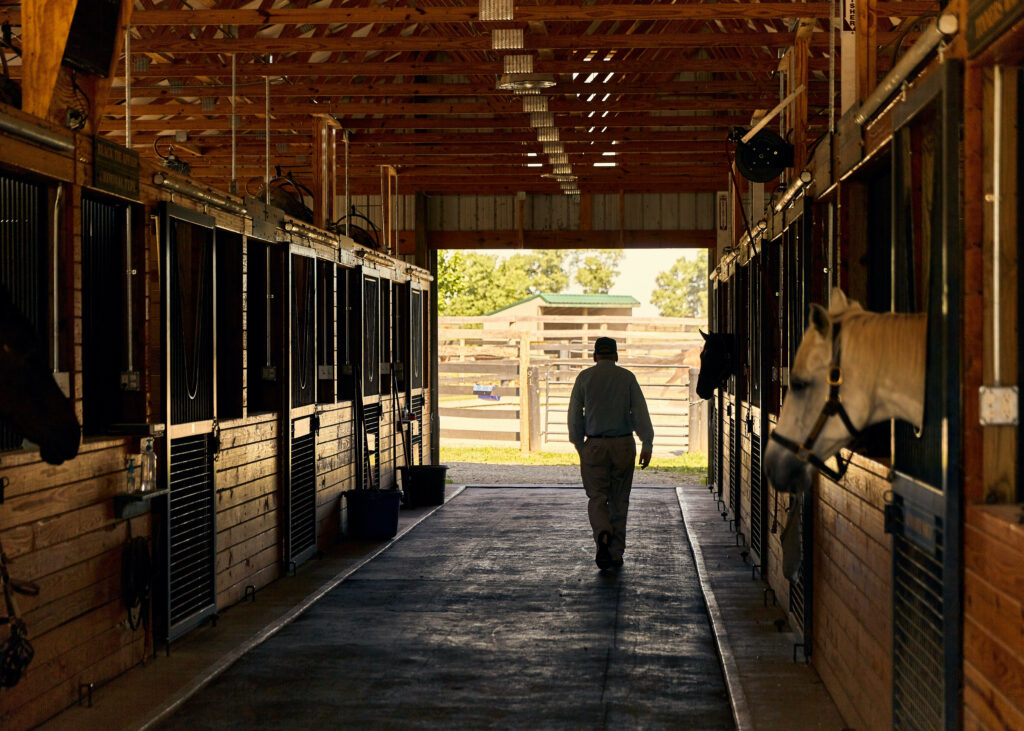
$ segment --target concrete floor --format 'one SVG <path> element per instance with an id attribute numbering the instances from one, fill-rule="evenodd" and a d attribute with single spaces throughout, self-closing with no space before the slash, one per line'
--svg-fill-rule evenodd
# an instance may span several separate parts
<path id="1" fill-rule="evenodd" d="M 48 724 L 52 728 L 307 728 L 317 725 L 360 728 L 481 728 L 733 728 L 795 728 L 842 728 L 843 724 L 811 667 L 790 662 L 791 640 L 773 628 L 779 610 L 762 609 L 760 584 L 729 546 L 733 540 L 703 485 L 634 489 L 625 569 L 603 576 L 595 570 L 582 490 L 569 488 L 469 488 L 436 510 L 403 511 L 400 538 L 384 546 L 350 545 L 261 591 L 256 601 L 226 610 L 217 627 L 200 628 L 171 647 L 173 652 L 96 690 L 94 708 L 73 708 Z M 690 530 L 688 536 L 680 516 L 681 500 Z"/>

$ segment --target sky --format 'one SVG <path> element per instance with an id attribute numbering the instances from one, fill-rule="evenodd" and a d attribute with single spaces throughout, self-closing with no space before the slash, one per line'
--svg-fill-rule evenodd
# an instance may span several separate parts
<path id="1" fill-rule="evenodd" d="M 631 295 L 640 301 L 641 305 L 634 309 L 634 316 L 651 317 L 659 315 L 657 308 L 650 303 L 650 295 L 655 286 L 655 277 L 672 266 L 678 258 L 683 256 L 692 259 L 699 253 L 699 249 L 627 249 L 619 268 L 620 273 L 609 293 L 623 295 Z M 495 254 L 501 258 L 517 253 L 526 253 L 522 250 L 503 252 L 483 252 Z M 577 293 L 583 290 L 573 281 L 564 292 L 569 293 Z"/>

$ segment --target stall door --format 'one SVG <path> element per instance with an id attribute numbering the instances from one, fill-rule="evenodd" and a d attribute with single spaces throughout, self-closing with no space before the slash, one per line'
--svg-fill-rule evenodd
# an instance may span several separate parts
<path id="1" fill-rule="evenodd" d="M 959 428 L 959 290 L 959 173 L 960 68 L 955 62 L 947 61 L 894 108 L 893 219 L 902 224 L 894 228 L 893 281 L 908 284 L 894 289 L 893 304 L 897 311 L 927 311 L 928 319 L 925 425 L 918 436 L 908 424 L 896 423 L 894 438 L 894 475 L 891 503 L 887 509 L 887 526 L 893 535 L 893 723 L 896 728 L 957 728 L 961 660 Z"/>
<path id="2" fill-rule="evenodd" d="M 215 576 L 216 536 L 212 437 L 215 415 L 216 385 L 214 377 L 215 315 L 214 218 L 170 204 L 162 205 L 163 278 L 166 401 L 169 407 L 167 476 L 168 492 L 163 521 L 165 536 L 159 551 L 163 558 L 164 576 L 156 590 L 163 597 L 164 616 L 156 618 L 166 641 L 175 640 L 215 613 Z"/>
<path id="3" fill-rule="evenodd" d="M 34 327 L 40 345 L 46 345 L 49 320 L 47 309 L 49 300 L 46 280 L 47 264 L 47 192 L 45 186 L 0 173 L 0 285 L 8 291 L 14 306 L 20 310 Z M 23 440 L 22 434 L 0 421 L 0 451 L 21 448 Z"/>

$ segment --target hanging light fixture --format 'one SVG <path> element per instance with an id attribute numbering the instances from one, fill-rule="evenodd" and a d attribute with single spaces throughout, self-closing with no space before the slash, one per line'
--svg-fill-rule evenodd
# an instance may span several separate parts
<path id="1" fill-rule="evenodd" d="M 513 0 L 480 0 L 479 5 L 479 21 L 504 21 L 513 20 L 514 8 Z"/>
<path id="2" fill-rule="evenodd" d="M 542 90 L 554 87 L 556 83 L 552 74 L 503 74 L 499 77 L 496 89 L 510 91 L 519 94 L 537 94 Z"/>
<path id="3" fill-rule="evenodd" d="M 523 73 L 530 74 L 534 72 L 534 56 L 527 54 L 510 54 L 503 57 L 503 67 L 504 73 L 509 74 Z"/>
<path id="4" fill-rule="evenodd" d="M 547 97 L 539 96 L 528 96 L 523 98 L 523 111 L 528 113 L 539 112 L 548 112 L 548 102 Z"/>
<path id="5" fill-rule="evenodd" d="M 537 128 L 555 127 L 554 118 L 552 112 L 531 112 L 529 115 L 531 126 Z"/>
<path id="6" fill-rule="evenodd" d="M 521 28 L 498 28 L 491 31 L 492 45 L 492 50 L 522 50 L 524 47 L 524 30 Z"/>

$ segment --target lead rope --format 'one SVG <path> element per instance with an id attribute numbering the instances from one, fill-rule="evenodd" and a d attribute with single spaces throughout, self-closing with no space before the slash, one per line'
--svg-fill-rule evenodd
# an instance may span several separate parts
<path id="1" fill-rule="evenodd" d="M 10 578 L 7 568 L 7 558 L 0 543 L 0 583 L 3 587 L 4 598 L 7 615 L 0 620 L 0 624 L 7 624 L 10 628 L 8 636 L 0 645 L 0 687 L 12 687 L 17 685 L 34 656 L 34 649 L 28 639 L 27 627 L 18 613 L 14 592 L 29 596 L 37 596 L 40 590 L 35 583 L 15 581 Z"/>

